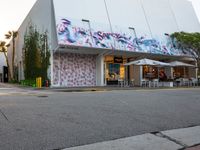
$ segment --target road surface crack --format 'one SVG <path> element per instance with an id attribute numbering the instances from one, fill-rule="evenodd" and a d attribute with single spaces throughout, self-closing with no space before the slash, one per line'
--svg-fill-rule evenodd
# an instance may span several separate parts
<path id="1" fill-rule="evenodd" d="M 152 132 L 154 133 L 150 133 L 152 134 L 159 137 L 164 138 L 177 144 L 183 147 L 182 149 L 188 148 L 188 145 L 185 144 L 180 141 L 179 141 L 175 139 L 160 132 Z"/>
<path id="2" fill-rule="evenodd" d="M 0 113 L 9 123 L 9 120 L 5 113 L 0 109 Z"/>

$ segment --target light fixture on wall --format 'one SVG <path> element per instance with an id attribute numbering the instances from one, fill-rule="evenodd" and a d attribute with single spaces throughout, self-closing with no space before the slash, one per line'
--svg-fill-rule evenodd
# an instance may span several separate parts
<path id="1" fill-rule="evenodd" d="M 169 36 L 171 36 L 167 33 L 164 33 L 164 35 Z"/>
<path id="2" fill-rule="evenodd" d="M 173 48 L 175 48 L 174 42 L 173 41 L 171 37 L 170 36 L 170 34 L 166 33 L 163 34 L 168 37 L 169 38 L 170 38 L 170 41 Z"/>
<path id="3" fill-rule="evenodd" d="M 81 20 L 84 22 L 88 22 L 89 23 L 91 21 L 84 19 Z"/>
<path id="4" fill-rule="evenodd" d="M 133 31 L 135 38 L 137 46 L 138 44 L 137 35 L 134 27 L 129 27 L 129 29 Z"/>
<path id="5" fill-rule="evenodd" d="M 137 37 L 136 33 L 135 28 L 131 27 L 128 28 L 131 30 L 133 30 L 135 38 L 137 38 Z"/>
<path id="6" fill-rule="evenodd" d="M 82 22 L 86 22 L 88 25 L 91 38 L 91 39 L 93 43 L 93 38 L 91 29 L 90 20 L 86 19 L 82 19 Z"/>

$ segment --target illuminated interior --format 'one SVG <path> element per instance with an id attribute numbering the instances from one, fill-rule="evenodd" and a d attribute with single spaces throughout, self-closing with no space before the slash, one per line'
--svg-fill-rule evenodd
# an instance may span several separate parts
<path id="1" fill-rule="evenodd" d="M 105 77 L 107 82 L 110 82 L 108 81 L 113 82 L 110 84 L 114 83 L 112 84 L 116 84 L 119 78 L 120 79 L 124 79 L 125 77 L 125 66 L 123 65 L 124 59 L 122 58 L 120 58 L 122 62 L 115 62 L 114 60 L 114 56 L 106 56 L 105 59 L 105 66 L 106 64 L 105 71 Z"/>

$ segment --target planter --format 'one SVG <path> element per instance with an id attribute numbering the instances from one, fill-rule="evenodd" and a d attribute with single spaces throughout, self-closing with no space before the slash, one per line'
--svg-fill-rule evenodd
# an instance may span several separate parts
<path id="1" fill-rule="evenodd" d="M 167 82 L 167 81 L 163 82 L 159 82 L 159 86 L 162 87 L 173 87 L 173 82 L 171 81 Z"/>

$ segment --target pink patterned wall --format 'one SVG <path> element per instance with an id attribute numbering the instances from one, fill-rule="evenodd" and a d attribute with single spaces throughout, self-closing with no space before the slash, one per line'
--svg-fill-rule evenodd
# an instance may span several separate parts
<path id="1" fill-rule="evenodd" d="M 53 84 L 55 85 L 59 85 L 59 75 L 60 73 L 60 78 L 61 86 L 71 87 L 90 86 L 95 86 L 96 84 L 96 55 L 77 54 L 71 53 L 61 53 L 60 56 L 60 60 L 59 58 L 59 54 L 57 53 L 54 54 L 53 67 L 53 73 L 54 71 L 53 78 Z M 59 65 L 59 61 L 61 62 L 60 65 Z M 60 66 L 61 69 L 59 69 L 59 66 Z"/>

